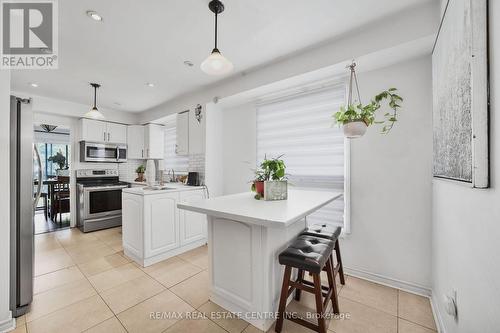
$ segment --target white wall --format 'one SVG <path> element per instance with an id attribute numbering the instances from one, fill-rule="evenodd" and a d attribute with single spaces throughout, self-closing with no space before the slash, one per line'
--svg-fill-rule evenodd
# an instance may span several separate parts
<path id="1" fill-rule="evenodd" d="M 223 191 L 224 195 L 244 192 L 249 190 L 250 186 L 250 182 L 254 176 L 253 170 L 256 166 L 256 109 L 254 103 L 248 103 L 236 107 L 223 110 L 224 123 L 223 132 Z"/>
<path id="2" fill-rule="evenodd" d="M 433 179 L 433 257 L 432 266 L 434 302 L 437 306 L 444 326 L 447 333 L 467 333 L 472 332 L 491 333 L 500 331 L 500 266 L 498 241 L 500 237 L 500 176 L 498 171 L 500 167 L 500 15 L 500 1 L 489 1 L 490 9 L 489 29 L 490 35 L 490 91 L 491 95 L 490 118 L 490 166 L 491 188 L 483 190 L 470 188 L 459 183 Z M 443 295 L 450 293 L 453 289 L 457 290 L 458 321 L 448 316 L 444 310 Z"/>
<path id="3" fill-rule="evenodd" d="M 3 120 L 0 125 L 0 156 L 2 156 L 0 163 L 0 185 L 3 190 L 0 193 L 0 332 L 13 327 L 14 323 L 12 319 L 9 303 L 10 295 L 9 291 L 10 289 L 10 227 L 10 178 L 9 174 L 10 164 L 9 152 L 10 146 L 10 72 L 6 70 L 0 70 L 0 110 Z"/>
<path id="4" fill-rule="evenodd" d="M 223 184 L 223 136 L 224 120 L 223 113 L 220 107 L 213 103 L 208 103 L 205 108 L 206 112 L 206 158 L 205 181 L 210 193 L 210 197 L 222 196 L 224 191 Z"/>
<path id="5" fill-rule="evenodd" d="M 402 283 L 402 287 L 424 292 L 413 287 L 422 287 L 430 293 L 431 281 L 430 267 L 431 253 L 431 222 L 432 120 L 431 62 L 430 55 L 388 67 L 358 75 L 362 99 L 366 99 L 389 87 L 397 87 L 404 100 L 399 120 L 388 135 L 380 135 L 377 127 L 370 128 L 365 136 L 351 141 L 351 233 L 341 242 L 344 265 L 354 271 L 353 273 L 362 275 L 366 272 L 379 275 Z"/>

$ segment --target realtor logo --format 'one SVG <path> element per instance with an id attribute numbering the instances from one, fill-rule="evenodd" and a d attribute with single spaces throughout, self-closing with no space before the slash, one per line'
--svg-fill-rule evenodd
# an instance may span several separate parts
<path id="1" fill-rule="evenodd" d="M 56 0 L 37 0 L 27 1 L 1 0 L 1 16 L 2 20 L 1 29 L 1 69 L 57 69 L 58 63 L 57 5 Z"/>

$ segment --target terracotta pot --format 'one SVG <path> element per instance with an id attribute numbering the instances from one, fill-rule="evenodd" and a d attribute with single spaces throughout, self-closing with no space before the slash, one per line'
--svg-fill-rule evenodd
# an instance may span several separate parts
<path id="1" fill-rule="evenodd" d="M 255 181 L 254 183 L 255 185 L 256 193 L 261 194 L 259 195 L 264 196 L 264 181 Z"/>
<path id="2" fill-rule="evenodd" d="M 366 133 L 368 127 L 365 122 L 361 120 L 356 120 L 358 121 L 354 121 L 344 124 L 343 127 L 344 136 L 348 138 L 358 138 L 362 136 Z"/>
<path id="3" fill-rule="evenodd" d="M 137 173 L 138 177 L 139 178 L 135 179 L 135 181 L 140 182 L 144 182 L 144 173 Z"/>

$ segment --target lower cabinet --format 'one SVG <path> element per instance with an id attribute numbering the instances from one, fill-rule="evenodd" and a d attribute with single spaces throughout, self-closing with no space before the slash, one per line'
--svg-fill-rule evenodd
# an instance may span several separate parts
<path id="1" fill-rule="evenodd" d="M 141 265 L 147 266 L 187 251 L 206 243 L 207 233 L 207 222 L 206 215 L 181 210 L 177 208 L 177 202 L 182 201 L 192 202 L 205 198 L 204 190 L 191 190 L 187 191 L 165 192 L 147 195 L 122 192 L 122 205 L 123 219 L 122 223 L 123 243 L 125 254 Z"/>

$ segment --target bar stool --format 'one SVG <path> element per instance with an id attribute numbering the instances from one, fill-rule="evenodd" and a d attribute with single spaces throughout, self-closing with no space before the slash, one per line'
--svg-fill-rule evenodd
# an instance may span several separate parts
<path id="1" fill-rule="evenodd" d="M 322 238 L 328 239 L 334 242 L 334 248 L 336 256 L 337 263 L 334 267 L 334 277 L 339 274 L 340 283 L 345 286 L 345 279 L 343 270 L 343 266 L 340 252 L 340 248 L 338 238 L 341 232 L 341 227 L 337 227 L 329 226 L 326 224 L 317 224 L 308 227 L 301 235 L 307 235 Z M 333 264 L 333 257 L 332 259 L 332 266 Z"/>
<path id="2" fill-rule="evenodd" d="M 325 318 L 328 301 L 331 300 L 333 305 L 334 313 L 338 313 L 338 307 L 333 300 L 337 298 L 335 282 L 333 278 L 333 270 L 331 261 L 334 242 L 328 239 L 305 235 L 299 235 L 286 250 L 280 253 L 279 258 L 280 264 L 285 265 L 283 281 L 278 312 L 278 317 L 275 328 L 276 332 L 280 333 L 282 329 L 284 318 L 288 319 L 317 332 L 326 333 L 326 329 Z M 316 302 L 316 309 L 318 321 L 317 325 L 302 319 L 295 316 L 287 316 L 285 310 L 288 297 L 296 290 L 302 290 L 314 294 Z M 312 274 L 313 278 L 313 282 L 303 280 L 298 277 L 294 282 L 291 278 L 292 268 L 296 268 L 300 271 L 306 271 Z M 328 287 L 324 290 L 322 287 L 320 275 L 323 269 L 326 270 L 328 278 Z"/>

